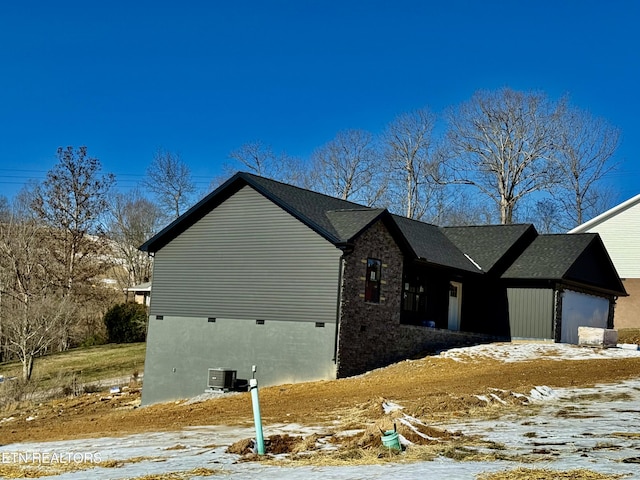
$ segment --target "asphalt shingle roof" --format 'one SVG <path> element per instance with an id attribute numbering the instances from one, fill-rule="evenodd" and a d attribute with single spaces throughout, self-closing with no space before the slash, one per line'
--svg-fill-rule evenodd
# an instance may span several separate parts
<path id="1" fill-rule="evenodd" d="M 505 255 L 523 235 L 535 228 L 530 224 L 514 224 L 512 225 L 492 225 L 476 226 L 442 227 L 443 232 L 463 253 L 467 255 L 486 272 L 490 271 Z"/>
<path id="2" fill-rule="evenodd" d="M 395 215 L 392 216 L 403 235 L 411 246 L 418 258 L 422 259 L 430 263 L 436 264 L 478 273 L 480 271 L 445 235 L 440 227 L 422 222 Z"/>
<path id="3" fill-rule="evenodd" d="M 359 209 L 328 211 L 325 213 L 339 238 L 345 242 L 350 240 L 379 217 L 386 209 L 376 209 L 363 207 Z"/>
<path id="4" fill-rule="evenodd" d="M 538 236 L 532 224 L 453 227 L 444 228 L 391 214 L 385 209 L 370 208 L 351 202 L 247 173 L 242 172 L 235 175 L 140 247 L 143 251 L 156 252 L 245 185 L 249 185 L 302 222 L 336 245 L 347 243 L 378 219 L 384 219 L 406 254 L 432 264 L 475 273 L 488 272 L 504 259 L 500 268 L 505 268 L 503 279 L 539 279 L 562 280 L 597 234 L 568 235 L 564 234 Z M 624 287 L 616 284 L 612 288 L 624 292 Z M 505 263 L 513 261 L 510 266 Z"/>
<path id="5" fill-rule="evenodd" d="M 539 235 L 503 274 L 501 278 L 510 279 L 544 279 L 559 280 L 563 279 L 569 270 L 579 257 L 596 237 L 596 234 L 557 234 L 553 235 Z"/>
<path id="6" fill-rule="evenodd" d="M 358 220 L 362 219 L 362 212 L 366 210 L 374 210 L 355 203 L 297 187 L 247 173 L 238 174 L 249 180 L 252 185 L 256 186 L 269 198 L 276 201 L 282 207 L 302 220 L 319 229 L 319 233 L 323 234 L 333 241 L 345 241 L 349 239 L 348 230 L 343 219 L 338 219 L 339 215 L 332 215 L 332 219 L 327 212 L 346 211 L 354 211 L 353 218 Z M 338 222 L 335 226 L 333 221 Z"/>

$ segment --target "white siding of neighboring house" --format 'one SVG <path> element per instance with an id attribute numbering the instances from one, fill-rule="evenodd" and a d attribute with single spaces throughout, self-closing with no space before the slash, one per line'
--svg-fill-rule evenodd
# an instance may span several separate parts
<path id="1" fill-rule="evenodd" d="M 602 214 L 591 221 L 573 229 L 568 233 L 598 233 L 603 241 L 620 277 L 625 278 L 640 278 L 640 194 L 626 202 Z"/>
<path id="2" fill-rule="evenodd" d="M 602 240 L 609 254 L 629 296 L 618 298 L 614 316 L 614 327 L 619 328 L 640 328 L 640 196 L 639 194 L 589 221 L 573 229 L 568 233 L 598 233 Z"/>

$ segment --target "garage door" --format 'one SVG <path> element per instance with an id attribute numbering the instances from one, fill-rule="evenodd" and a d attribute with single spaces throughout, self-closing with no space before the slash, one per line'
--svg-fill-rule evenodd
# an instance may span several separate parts
<path id="1" fill-rule="evenodd" d="M 578 326 L 584 326 L 606 328 L 609 308 L 609 299 L 566 290 L 563 295 L 562 306 L 561 333 L 561 342 L 574 344 L 578 344 Z"/>

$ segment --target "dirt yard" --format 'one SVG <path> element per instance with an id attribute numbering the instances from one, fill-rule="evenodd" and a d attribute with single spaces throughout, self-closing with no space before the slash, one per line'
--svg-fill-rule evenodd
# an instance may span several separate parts
<path id="1" fill-rule="evenodd" d="M 437 356 L 406 361 L 353 378 L 272 387 L 259 389 L 264 424 L 297 423 L 305 425 L 324 425 L 333 422 L 349 429 L 373 422 L 382 417 L 381 404 L 383 399 L 404 405 L 406 412 L 428 422 L 473 414 L 492 408 L 476 397 L 500 389 L 508 392 L 527 393 L 535 386 L 576 387 L 615 382 L 640 376 L 640 358 L 619 358 L 576 360 L 537 359 L 517 362 L 503 362 L 493 359 L 467 359 L 463 362 Z M 153 431 L 179 430 L 184 427 L 215 424 L 248 425 L 252 424 L 252 408 L 249 393 L 241 393 L 196 403 L 181 401 L 140 408 L 140 389 L 133 386 L 119 394 L 96 393 L 33 404 L 12 405 L 0 413 L 0 444 L 30 441 L 44 441 L 120 435 Z M 513 405 L 517 404 L 516 397 L 511 397 Z"/>

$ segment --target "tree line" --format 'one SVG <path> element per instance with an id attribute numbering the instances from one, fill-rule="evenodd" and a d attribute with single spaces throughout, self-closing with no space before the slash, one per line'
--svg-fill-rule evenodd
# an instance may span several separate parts
<path id="1" fill-rule="evenodd" d="M 224 168 L 227 173 L 244 170 L 362 204 L 386 208 L 400 215 L 441 225 L 453 225 L 534 221 L 542 232 L 565 230 L 581 223 L 608 207 L 613 198 L 604 181 L 615 166 L 613 159 L 621 135 L 615 127 L 569 104 L 567 97 L 554 102 L 541 92 L 520 92 L 505 88 L 497 91 L 478 91 L 470 100 L 438 116 L 426 107 L 399 115 L 379 134 L 358 130 L 339 131 L 333 139 L 316 149 L 307 160 L 278 153 L 262 141 L 248 143 L 231 152 Z M 117 192 L 115 175 L 103 172 L 99 159 L 90 156 L 86 147 L 58 148 L 57 162 L 41 183 L 26 186 L 12 202 L 0 197 L 0 361 L 16 358 L 23 363 L 23 378 L 30 378 L 36 356 L 106 339 L 103 318 L 108 308 L 123 299 L 123 289 L 150 280 L 153 260 L 137 248 L 191 206 L 197 193 L 189 166 L 178 154 L 165 150 L 157 150 L 139 187 L 128 192 Z M 211 189 L 222 181 L 214 178 Z"/>
<path id="2" fill-rule="evenodd" d="M 385 207 L 397 214 L 439 225 L 533 222 L 543 233 L 565 231 L 582 223 L 610 206 L 615 199 L 615 192 L 606 183 L 607 176 L 616 166 L 614 155 L 620 141 L 620 131 L 604 120 L 570 104 L 567 97 L 554 101 L 541 92 L 521 92 L 506 88 L 496 91 L 477 91 L 469 101 L 448 109 L 438 116 L 427 108 L 400 114 L 378 135 L 362 130 L 344 130 L 313 152 L 309 159 L 295 159 L 284 153 L 274 153 L 270 146 L 260 141 L 249 143 L 232 152 L 231 157 L 235 162 L 226 169 L 231 170 L 240 165 L 251 172 L 370 206 Z"/>

